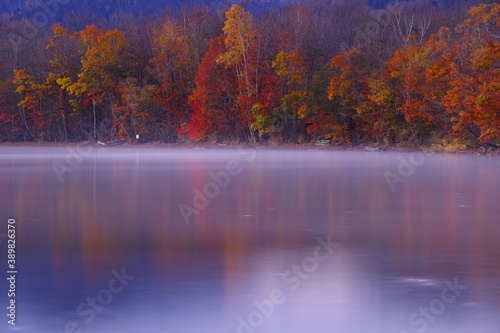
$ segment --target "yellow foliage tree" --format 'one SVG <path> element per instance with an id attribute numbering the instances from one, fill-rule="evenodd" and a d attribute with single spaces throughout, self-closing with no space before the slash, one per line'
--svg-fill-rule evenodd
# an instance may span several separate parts
<path id="1" fill-rule="evenodd" d="M 240 5 L 233 5 L 226 13 L 226 20 L 223 29 L 225 37 L 225 43 L 227 50 L 217 58 L 217 63 L 225 64 L 228 67 L 234 67 L 238 80 L 238 88 L 239 92 L 238 101 L 239 108 L 249 132 L 249 140 L 256 141 L 255 134 L 251 126 L 253 122 L 252 107 L 255 98 L 258 94 L 258 79 L 255 73 L 257 67 L 254 59 L 251 59 L 251 54 L 252 48 L 255 48 L 255 41 L 257 34 L 257 29 L 252 25 L 253 18 L 252 14 L 245 11 Z"/>

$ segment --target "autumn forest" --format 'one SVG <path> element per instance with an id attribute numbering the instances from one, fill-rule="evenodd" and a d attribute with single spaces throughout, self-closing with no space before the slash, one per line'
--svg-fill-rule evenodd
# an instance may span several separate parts
<path id="1" fill-rule="evenodd" d="M 127 141 L 180 143 L 195 142 L 313 142 L 320 139 L 342 144 L 374 143 L 387 145 L 399 143 L 407 145 L 442 144 L 475 147 L 482 145 L 497 147 L 500 143 L 500 5 L 495 2 L 453 5 L 440 7 L 431 2 L 412 1 L 375 8 L 362 1 L 337 1 L 320 0 L 294 3 L 256 13 L 243 4 L 212 8 L 193 4 L 147 17 L 123 12 L 104 18 L 89 18 L 81 13 L 68 14 L 58 23 L 44 26 L 31 17 L 13 18 L 3 13 L 0 24 L 0 141 L 53 142 L 74 142 L 121 139 Z"/>

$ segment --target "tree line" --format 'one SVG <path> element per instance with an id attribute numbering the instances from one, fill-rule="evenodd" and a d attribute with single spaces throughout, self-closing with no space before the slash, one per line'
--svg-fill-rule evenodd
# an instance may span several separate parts
<path id="1" fill-rule="evenodd" d="M 433 142 L 458 142 L 469 145 L 486 144 L 496 146 L 500 141 L 500 5 L 496 3 L 438 8 L 431 3 L 409 2 L 390 5 L 382 9 L 375 9 L 362 1 L 316 1 L 308 3 L 294 3 L 254 15 L 243 6 L 235 5 L 217 9 L 188 4 L 176 12 L 167 9 L 159 16 L 140 17 L 125 13 L 115 14 L 106 19 L 75 14 L 49 28 L 40 28 L 30 37 L 26 17 L 0 26 L 0 141 L 43 141 L 66 142 L 122 139 L 127 140 L 174 142 L 202 141 L 277 142 L 308 142 L 320 139 L 341 143 L 423 144 Z"/>

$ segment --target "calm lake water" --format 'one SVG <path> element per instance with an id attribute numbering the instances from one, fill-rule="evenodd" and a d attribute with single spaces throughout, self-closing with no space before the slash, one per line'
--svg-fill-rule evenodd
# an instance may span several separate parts
<path id="1" fill-rule="evenodd" d="M 304 333 L 338 332 L 343 333 L 411 333 L 415 332 L 500 333 L 500 158 L 496 156 L 370 152 L 94 148 L 36 148 L 0 147 L 0 219 L 2 269 L 6 277 L 7 241 L 7 221 L 12 216 L 16 222 L 16 329 L 7 323 L 7 280 L 1 281 L 3 318 L 0 327 L 1 332 L 103 332 Z"/>

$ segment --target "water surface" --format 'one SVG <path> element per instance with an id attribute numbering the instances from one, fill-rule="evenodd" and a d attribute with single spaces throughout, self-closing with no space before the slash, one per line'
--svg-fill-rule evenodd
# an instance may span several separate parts
<path id="1" fill-rule="evenodd" d="M 412 332 L 499 333 L 500 300 L 500 204 L 500 158 L 493 156 L 375 152 L 90 148 L 36 148 L 0 147 L 1 229 L 5 236 L 8 217 L 15 217 L 17 228 L 17 324 L 14 331 L 2 314 L 1 331 L 38 332 L 228 332 L 289 332 L 395 333 Z M 6 257 L 6 239 L 0 245 Z"/>

